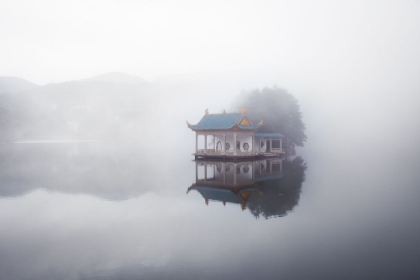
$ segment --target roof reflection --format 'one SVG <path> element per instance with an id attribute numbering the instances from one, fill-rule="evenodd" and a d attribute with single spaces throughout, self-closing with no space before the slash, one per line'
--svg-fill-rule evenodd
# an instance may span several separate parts
<path id="1" fill-rule="evenodd" d="M 268 159 L 253 161 L 234 162 L 216 161 L 195 161 L 196 181 L 192 186 L 188 188 L 187 193 L 191 191 L 198 191 L 204 199 L 207 206 L 212 201 L 220 202 L 226 205 L 226 203 L 239 204 L 243 210 L 248 209 L 256 218 L 261 217 L 267 218 L 274 217 L 281 217 L 287 215 L 298 204 L 306 166 L 302 158 L 297 157 L 292 160 L 282 159 Z"/>

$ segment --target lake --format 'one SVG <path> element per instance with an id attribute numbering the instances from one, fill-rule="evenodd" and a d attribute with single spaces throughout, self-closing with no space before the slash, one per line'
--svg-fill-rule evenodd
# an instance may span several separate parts
<path id="1" fill-rule="evenodd" d="M 179 138 L 189 144 L 183 146 L 176 141 L 178 148 L 145 148 L 140 145 L 101 141 L 29 141 L 2 146 L 0 165 L 0 279 L 300 279 L 414 279 L 420 277 L 420 223 L 418 217 L 420 202 L 418 153 L 400 146 L 396 138 L 377 137 L 360 140 L 360 136 L 342 133 L 332 134 L 333 126 L 327 132 L 316 134 L 308 130 L 310 138 L 306 147 L 297 150 L 297 156 L 283 160 L 235 162 L 215 162 L 193 161 L 191 144 L 195 136 L 186 130 Z"/>

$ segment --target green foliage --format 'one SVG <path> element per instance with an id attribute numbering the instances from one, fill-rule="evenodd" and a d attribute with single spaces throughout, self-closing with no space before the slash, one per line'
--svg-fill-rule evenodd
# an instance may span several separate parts
<path id="1" fill-rule="evenodd" d="M 296 98 L 285 90 L 280 88 L 275 87 L 273 88 L 265 88 L 261 90 L 257 89 L 249 92 L 242 93 L 238 98 L 235 105 L 237 111 L 242 107 L 245 107 L 247 114 L 251 119 L 254 124 L 262 120 L 263 120 L 263 125 L 259 130 L 259 132 L 277 133 L 280 132 L 285 136 L 284 146 L 292 148 L 295 146 L 303 146 L 307 138 L 304 132 L 305 126 L 302 120 L 302 116 L 298 102 Z"/>

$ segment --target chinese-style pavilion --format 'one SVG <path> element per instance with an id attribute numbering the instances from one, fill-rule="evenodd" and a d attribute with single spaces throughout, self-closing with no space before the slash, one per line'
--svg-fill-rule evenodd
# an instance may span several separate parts
<path id="1" fill-rule="evenodd" d="M 246 115 L 245 109 L 240 113 L 233 113 L 209 114 L 207 109 L 202 119 L 196 125 L 192 125 L 187 122 L 188 127 L 196 133 L 195 158 L 222 159 L 238 159 L 262 157 L 279 157 L 284 154 L 282 147 L 282 141 L 283 135 L 279 133 L 258 133 L 259 128 L 263 125 L 263 121 L 253 126 Z M 201 147 L 198 146 L 200 141 Z"/>

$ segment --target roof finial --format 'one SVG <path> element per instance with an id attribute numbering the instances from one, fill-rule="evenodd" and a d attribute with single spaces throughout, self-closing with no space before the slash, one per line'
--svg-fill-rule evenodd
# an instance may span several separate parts
<path id="1" fill-rule="evenodd" d="M 208 109 L 205 110 L 205 115 L 208 115 L 209 113 Z"/>
<path id="2" fill-rule="evenodd" d="M 186 120 L 187 126 L 190 126 L 190 123 L 187 121 Z"/>
<path id="3" fill-rule="evenodd" d="M 263 120 L 262 120 L 257 124 L 259 125 L 263 125 Z"/>
<path id="4" fill-rule="evenodd" d="M 242 107 L 241 112 L 243 115 L 246 111 L 245 107 Z"/>

